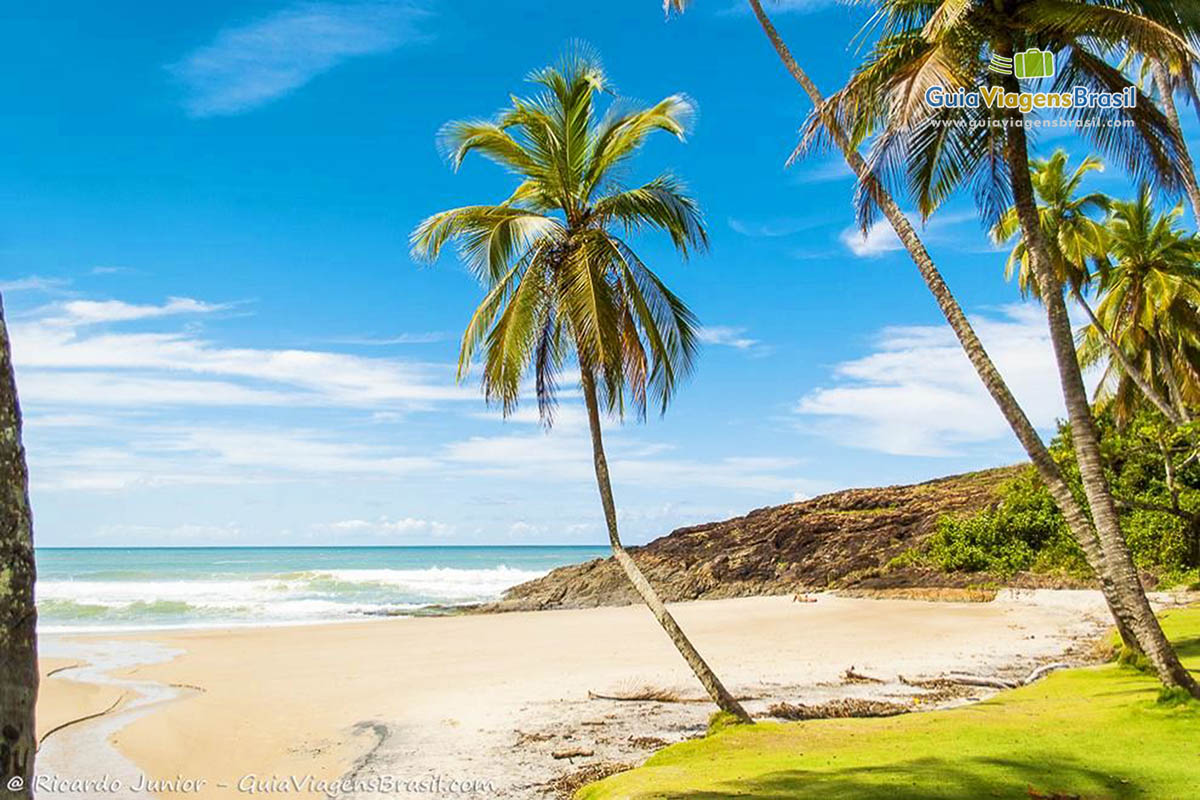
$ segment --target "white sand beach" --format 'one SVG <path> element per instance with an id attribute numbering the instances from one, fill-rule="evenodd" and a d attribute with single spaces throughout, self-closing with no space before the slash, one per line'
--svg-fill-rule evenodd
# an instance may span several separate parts
<path id="1" fill-rule="evenodd" d="M 626 607 L 431 618 L 401 618 L 360 623 L 126 634 L 120 637 L 47 637 L 47 651 L 71 650 L 75 661 L 51 661 L 39 708 L 43 729 L 111 708 L 118 687 L 83 683 L 88 647 L 110 659 L 124 649 L 143 662 L 104 673 L 122 684 L 116 709 L 52 733 L 43 745 L 42 779 L 92 779 L 113 766 L 103 738 L 126 763 L 127 780 L 166 780 L 171 790 L 128 795 L 236 797 L 250 790 L 320 797 L 318 781 L 382 782 L 442 781 L 442 792 L 462 794 L 462 781 L 478 796 L 529 798 L 553 796 L 548 780 L 605 761 L 637 764 L 659 745 L 702 734 L 713 709 L 645 608 Z M 989 604 L 819 596 L 816 603 L 796 603 L 789 597 L 763 597 L 682 603 L 674 607 L 681 622 L 713 666 L 756 715 L 774 701 L 815 702 L 840 696 L 905 698 L 920 690 L 898 684 L 898 676 L 929 676 L 952 672 L 1024 674 L 1036 665 L 1063 658 L 1100 634 L 1107 624 L 1103 603 L 1094 592 L 1003 592 Z M 589 698 L 589 694 L 618 695 L 644 687 L 674 691 L 684 702 L 631 702 Z M 882 684 L 845 684 L 840 677 L 848 667 L 885 680 Z M 146 687 L 158 687 L 153 702 L 124 713 Z M 347 798 L 383 796 L 365 789 L 336 793 Z"/>

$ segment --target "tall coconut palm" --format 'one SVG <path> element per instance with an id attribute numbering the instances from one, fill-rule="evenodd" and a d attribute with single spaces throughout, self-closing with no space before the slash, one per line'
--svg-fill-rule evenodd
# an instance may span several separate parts
<path id="1" fill-rule="evenodd" d="M 1066 152 L 1058 150 L 1048 159 L 1037 159 L 1031 165 L 1031 178 L 1038 201 L 1038 213 L 1051 259 L 1057 284 L 1066 287 L 1092 323 L 1087 331 L 1108 351 L 1104 353 L 1141 394 L 1173 423 L 1182 424 L 1186 419 L 1134 362 L 1120 343 L 1100 321 L 1083 291 L 1093 278 L 1090 264 L 1106 265 L 1106 246 L 1105 225 L 1097 217 L 1108 212 L 1112 199 L 1102 193 L 1078 194 L 1083 181 L 1089 172 L 1103 170 L 1103 164 L 1096 156 L 1088 156 L 1068 176 Z M 1000 244 L 1017 238 L 1006 265 L 1006 278 L 1016 277 L 1023 295 L 1040 297 L 1031 268 L 1028 248 L 1020 237 L 1020 227 L 1016 207 L 1011 207 L 992 228 L 993 239 Z"/>
<path id="2" fill-rule="evenodd" d="M 1056 281 L 1074 294 L 1082 292 L 1092 278 L 1089 265 L 1103 253 L 1103 227 L 1099 222 L 1109 210 L 1110 197 L 1098 192 L 1078 194 L 1084 179 L 1090 172 L 1103 170 L 1103 163 L 1097 156 L 1089 155 L 1068 175 L 1068 154 L 1058 149 L 1049 159 L 1034 159 L 1031 165 L 1031 178 L 1038 201 L 1038 211 L 1053 265 Z M 1018 238 L 1006 263 L 1005 277 L 1010 280 L 1015 277 L 1023 295 L 1039 297 L 1038 287 L 1031 271 L 1029 253 L 1024 241 Z M 992 238 L 1000 245 L 1020 236 L 1020 225 L 1015 207 L 1010 207 L 992 228 Z"/>
<path id="3" fill-rule="evenodd" d="M 36 746 L 34 712 L 38 681 L 34 592 L 35 570 L 32 528 L 28 491 L 28 474 L 22 442 L 21 418 L 12 365 L 10 344 L 2 308 L 0 305 L 0 736 L 0 787 L 5 787 L 8 797 L 31 798 Z"/>
<path id="4" fill-rule="evenodd" d="M 1173 132 L 1178 138 L 1178 150 L 1180 161 L 1180 172 L 1193 214 L 1193 222 L 1200 227 L 1200 184 L 1197 180 L 1194 161 L 1186 141 L 1175 100 L 1175 94 L 1177 90 L 1177 82 L 1168 64 L 1162 61 L 1154 61 L 1152 69 L 1161 107 L 1169 122 Z M 1186 71 L 1186 65 L 1179 69 Z"/>
<path id="5" fill-rule="evenodd" d="M 1100 302 L 1096 310 L 1097 322 L 1087 329 L 1081 347 L 1081 360 L 1086 364 L 1096 363 L 1106 352 L 1100 335 L 1119 343 L 1119 350 L 1133 363 L 1115 374 L 1111 367 L 1100 387 L 1114 405 L 1118 419 L 1129 418 L 1137 407 L 1125 382 L 1132 380 L 1151 384 L 1160 405 L 1166 397 L 1171 413 L 1163 412 L 1175 423 L 1192 420 L 1200 397 L 1200 240 L 1176 225 L 1183 211 L 1179 206 L 1165 214 L 1157 214 L 1149 189 L 1142 185 L 1135 200 L 1112 203 L 1111 214 L 1105 225 L 1105 248 L 1109 257 L 1099 277 Z"/>
<path id="6" fill-rule="evenodd" d="M 1192 209 L 1194 222 L 1200 225 L 1200 188 L 1195 171 L 1195 164 L 1186 141 L 1175 100 L 1176 93 L 1181 90 L 1194 98 L 1194 87 L 1191 81 L 1191 70 L 1189 65 L 1177 65 L 1175 72 L 1169 63 L 1159 58 L 1142 54 L 1130 49 L 1118 65 L 1122 70 L 1134 72 L 1139 89 L 1145 91 L 1150 84 L 1157 93 L 1159 104 L 1178 140 L 1181 178 Z"/>
<path id="7" fill-rule="evenodd" d="M 980 105 L 934 109 L 925 102 L 925 91 L 933 85 L 970 91 L 989 84 L 1011 95 L 1020 93 L 1018 78 L 989 70 L 992 55 L 1010 59 L 1030 46 L 1057 52 L 1060 66 L 1053 88 L 1064 92 L 1077 84 L 1113 92 L 1132 86 L 1123 74 L 1104 59 L 1103 54 L 1121 46 L 1158 53 L 1171 62 L 1193 63 L 1187 40 L 1200 21 L 1200 10 L 1176 11 L 1156 0 L 881 0 L 873 22 L 879 31 L 871 52 L 827 112 L 849 127 L 856 143 L 873 137 L 871 162 L 886 179 L 907 187 L 923 215 L 929 215 L 960 186 L 973 185 L 984 220 L 994 224 L 1012 199 L 1045 310 L 1084 491 L 1110 576 L 1132 614 L 1139 642 L 1165 684 L 1183 687 L 1200 698 L 1200 685 L 1182 665 L 1153 612 L 1120 529 L 1117 508 L 1104 470 L 1097 429 L 1082 376 L 1061 285 L 1056 282 L 1052 259 L 1040 221 L 1030 171 L 1028 137 L 1019 107 Z M 1104 152 L 1121 161 L 1131 173 L 1144 175 L 1171 190 L 1179 188 L 1178 141 L 1162 112 L 1143 97 L 1131 108 L 1092 108 L 1078 104 L 1064 113 L 1091 124 L 1080 129 Z M 876 212 L 872 197 L 859 205 L 865 222 Z M 811 130 L 821 131 L 821 120 L 814 120 Z"/>
<path id="8" fill-rule="evenodd" d="M 1080 545 L 1098 580 L 1122 640 L 1129 649 L 1141 650 L 1132 613 L 1108 572 L 1099 539 L 1091 521 L 1071 491 L 1041 438 L 994 364 L 957 300 L 941 275 L 917 231 L 888 190 L 852 143 L 839 122 L 828 110 L 825 100 L 812 80 L 800 66 L 758 0 L 748 0 L 754 15 L 785 68 L 810 99 L 828 135 L 856 176 L 863 191 L 869 195 L 897 234 L 980 379 L 1025 450 L 1064 516 L 1069 529 Z M 666 0 L 664 7 L 668 12 L 685 10 L 690 0 Z"/>
<path id="9" fill-rule="evenodd" d="M 676 178 L 665 174 L 632 189 L 619 185 L 617 175 L 653 131 L 664 131 L 682 139 L 693 106 L 683 95 L 672 95 L 649 107 L 598 114 L 596 97 L 612 89 L 597 59 L 580 48 L 566 55 L 558 66 L 534 72 L 529 79 L 542 90 L 535 97 L 514 100 L 494 121 L 451 122 L 444 130 L 444 141 L 455 168 L 473 150 L 501 164 L 521 180 L 514 192 L 500 204 L 467 206 L 440 212 L 423 221 L 411 235 L 414 256 L 434 260 L 447 242 L 457 239 L 462 257 L 488 290 L 463 333 L 458 376 L 463 379 L 478 350 L 482 350 L 482 384 L 486 399 L 509 413 L 516 408 L 524 380 L 532 373 L 542 420 L 551 423 L 559 376 L 572 356 L 576 362 L 592 440 L 595 474 L 614 558 L 717 705 L 747 723 L 751 719 L 702 658 L 623 546 L 602 438 L 602 413 L 622 415 L 628 405 L 642 418 L 651 404 L 664 412 L 681 379 L 691 368 L 696 346 L 696 320 L 686 306 L 638 256 L 626 236 L 646 229 L 665 232 L 681 255 L 708 245 L 700 209 Z"/>

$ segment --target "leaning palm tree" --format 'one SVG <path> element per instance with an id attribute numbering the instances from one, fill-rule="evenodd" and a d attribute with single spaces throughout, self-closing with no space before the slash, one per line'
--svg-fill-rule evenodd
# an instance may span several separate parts
<path id="1" fill-rule="evenodd" d="M 1172 131 L 1178 140 L 1178 152 L 1180 160 L 1180 172 L 1186 194 L 1191 205 L 1194 223 L 1200 227 L 1200 184 L 1197 179 L 1194 161 L 1186 141 L 1175 100 L 1175 94 L 1178 88 L 1178 82 L 1169 64 L 1162 61 L 1155 61 L 1153 65 L 1154 79 L 1161 107 L 1169 122 Z M 1179 70 L 1188 71 L 1188 65 L 1182 65 Z"/>
<path id="2" fill-rule="evenodd" d="M 1156 93 L 1159 104 L 1170 125 L 1173 134 L 1177 138 L 1181 179 L 1192 209 L 1194 223 L 1200 224 L 1200 185 L 1197 181 L 1194 162 L 1183 131 L 1175 98 L 1177 92 L 1182 91 L 1195 102 L 1195 87 L 1191 80 L 1192 67 L 1188 63 L 1172 65 L 1165 59 L 1141 53 L 1135 49 L 1129 49 L 1118 64 L 1118 68 L 1133 75 L 1138 88 L 1148 95 Z"/>
<path id="3" fill-rule="evenodd" d="M 1079 544 L 1096 576 L 1123 643 L 1131 650 L 1142 651 L 1131 610 L 1109 573 L 1098 536 L 1092 522 L 1064 479 L 1059 467 L 991 359 L 960 305 L 937 268 L 915 227 L 901 209 L 890 192 L 853 144 L 839 122 L 828 110 L 825 99 L 807 73 L 802 69 L 758 0 L 748 0 L 755 17 L 788 73 L 795 79 L 812 103 L 828 135 L 856 176 L 863 191 L 869 195 L 897 234 L 980 379 L 1031 460 L 1064 516 L 1067 526 Z M 690 4 L 689 0 L 664 0 L 664 10 L 682 12 Z"/>
<path id="4" fill-rule="evenodd" d="M 1133 85 L 1103 55 L 1123 46 L 1159 54 L 1170 62 L 1191 64 L 1194 59 L 1187 40 L 1200 26 L 1200 10 L 1172 11 L 1170 4 L 1137 0 L 863 0 L 879 6 L 869 29 L 876 37 L 866 61 L 809 126 L 814 135 L 826 130 L 823 117 L 830 115 L 851 131 L 854 144 L 872 139 L 871 164 L 884 180 L 907 188 L 922 214 L 928 217 L 958 188 L 971 184 L 984 219 L 993 225 L 1012 200 L 1043 302 L 1084 491 L 1110 576 L 1132 614 L 1139 642 L 1165 684 L 1183 687 L 1200 698 L 1200 685 L 1181 664 L 1148 602 L 1120 527 L 1117 509 L 1104 469 L 1097 428 L 1078 361 L 1070 320 L 1039 218 L 1029 162 L 1029 146 L 1022 111 L 1004 104 L 932 109 L 924 100 L 929 86 L 970 91 L 989 84 L 1008 94 L 1021 93 L 1017 77 L 991 71 L 992 56 L 1010 59 L 1031 46 L 1057 52 L 1060 68 L 1053 89 L 1065 92 L 1078 85 L 1115 93 Z M 1100 150 L 1121 161 L 1131 174 L 1144 176 L 1173 191 L 1180 187 L 1178 140 L 1160 109 L 1143 98 L 1131 108 L 1073 107 L 1064 113 L 1090 123 L 1081 130 Z M 869 192 L 860 203 L 860 219 L 866 224 L 877 211 Z"/>
<path id="5" fill-rule="evenodd" d="M 482 386 L 487 401 L 498 404 L 506 415 L 516 408 L 526 378 L 532 373 L 541 419 L 551 424 L 559 378 L 571 356 L 577 364 L 593 447 L 594 469 L 614 558 L 717 705 L 746 723 L 751 719 L 696 650 L 621 543 L 602 435 L 602 413 L 622 415 L 627 406 L 643 419 L 649 405 L 664 412 L 682 377 L 690 371 L 696 347 L 696 320 L 686 306 L 638 256 L 627 240 L 629 234 L 651 229 L 666 233 L 681 256 L 708 244 L 699 208 L 676 178 L 665 174 L 635 188 L 623 188 L 615 178 L 651 133 L 661 130 L 682 138 L 693 106 L 685 96 L 673 95 L 648 108 L 597 113 L 596 96 L 612 89 L 597 59 L 580 48 L 566 55 L 558 66 L 536 71 L 529 79 L 542 90 L 536 97 L 517 99 L 493 121 L 452 122 L 442 131 L 454 167 L 475 150 L 519 176 L 519 186 L 500 204 L 467 206 L 440 212 L 423 221 L 411 235 L 414 256 L 434 260 L 448 241 L 457 240 L 462 258 L 488 290 L 463 333 L 458 376 L 463 380 L 478 350 L 482 349 Z"/>
<path id="6" fill-rule="evenodd" d="M 1142 185 L 1135 200 L 1112 203 L 1112 212 L 1105 225 L 1105 246 L 1108 256 L 1099 278 L 1100 301 L 1095 316 L 1099 319 L 1086 330 L 1081 346 L 1081 359 L 1086 365 L 1097 362 L 1112 348 L 1103 348 L 1104 338 L 1115 342 L 1130 363 L 1117 373 L 1110 367 L 1098 389 L 1114 408 L 1118 420 L 1130 417 L 1138 405 L 1126 383 L 1149 384 L 1163 413 L 1174 423 L 1191 421 L 1200 399 L 1200 363 L 1197 359 L 1200 329 L 1200 240 L 1176 225 L 1183 210 L 1178 206 L 1165 214 L 1157 214 L 1148 188 Z"/>
<path id="7" fill-rule="evenodd" d="M 28 491 L 28 475 L 21 433 L 21 418 L 11 358 L 11 350 L 2 307 L 0 307 L 0 728 L 4 734 L 0 747 L 0 785 L 5 787 L 10 797 L 31 798 L 36 745 L 34 711 L 38 685 L 36 634 L 36 609 L 34 603 L 35 568 L 31 518 Z"/>
<path id="8" fill-rule="evenodd" d="M 1066 152 L 1058 150 L 1048 159 L 1035 159 L 1031 166 L 1031 179 L 1037 199 L 1041 226 L 1052 263 L 1056 284 L 1067 289 L 1091 322 L 1086 334 L 1106 349 L 1106 353 L 1092 352 L 1085 364 L 1082 351 L 1080 357 L 1084 367 L 1105 355 L 1111 366 L 1121 371 L 1124 383 L 1129 383 L 1173 423 L 1180 424 L 1186 420 L 1136 364 L 1125 348 L 1098 318 L 1084 292 L 1095 276 L 1091 264 L 1099 265 L 1098 274 L 1103 274 L 1107 264 L 1105 224 L 1097 217 L 1108 212 L 1112 204 L 1112 199 L 1102 193 L 1078 194 L 1084 179 L 1089 172 L 1103 170 L 1099 157 L 1088 156 L 1068 176 Z M 1020 235 L 1020 225 L 1016 208 L 1012 207 L 1003 214 L 991 231 L 993 240 L 1001 244 L 1017 239 L 1006 263 L 1005 277 L 1011 280 L 1015 275 L 1022 294 L 1041 298 L 1032 272 L 1029 251 Z M 1125 419 L 1120 410 L 1125 405 L 1118 405 L 1118 417 Z M 1119 396 L 1128 397 L 1128 390 Z"/>

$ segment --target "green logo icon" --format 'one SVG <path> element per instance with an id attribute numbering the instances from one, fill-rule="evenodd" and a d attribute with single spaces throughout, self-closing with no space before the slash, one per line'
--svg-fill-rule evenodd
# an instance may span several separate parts
<path id="1" fill-rule="evenodd" d="M 1037 79 L 1049 77 L 1053 77 L 1055 73 L 1055 61 L 1053 52 L 1032 48 L 1014 55 L 1011 59 L 994 53 L 990 59 L 989 70 L 999 74 L 1014 75 L 1020 79 Z"/>
<path id="2" fill-rule="evenodd" d="M 1037 49 L 1030 49 L 1014 55 L 1014 74 L 1021 79 L 1035 79 L 1053 77 L 1055 73 L 1054 53 Z"/>

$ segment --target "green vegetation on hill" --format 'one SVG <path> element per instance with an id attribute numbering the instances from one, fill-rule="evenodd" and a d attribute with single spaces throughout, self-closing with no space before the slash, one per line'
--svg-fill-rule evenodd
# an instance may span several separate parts
<path id="1" fill-rule="evenodd" d="M 1182 426 L 1170 425 L 1156 413 L 1143 410 L 1121 428 L 1114 425 L 1110 411 L 1098 416 L 1108 474 L 1122 513 L 1122 529 L 1138 566 L 1159 576 L 1164 585 L 1195 585 L 1200 582 L 1200 429 L 1195 422 Z M 974 513 L 941 516 L 935 533 L 919 546 L 894 560 L 892 564 L 930 566 L 946 572 L 985 572 L 1004 577 L 1025 571 L 1085 577 L 1090 573 L 1082 554 L 1048 491 L 1031 466 L 1000 488 L 1000 500 L 991 507 Z M 1071 444 L 1069 427 L 1063 426 L 1050 448 L 1081 503 L 1085 503 Z"/>
<path id="2" fill-rule="evenodd" d="M 1058 672 L 1037 683 L 970 707 L 889 718 L 833 720 L 726 727 L 703 739 L 686 742 L 659 751 L 641 767 L 582 788 L 576 800 L 648 800 L 658 798 L 705 800 L 739 797 L 771 799 L 922 800 L 986 798 L 1077 797 L 1093 800 L 1179 800 L 1196 797 L 1200 783 L 1200 751 L 1194 746 L 1200 727 L 1200 702 L 1161 698 L 1157 680 L 1128 666 L 1109 665 Z M 1200 606 L 1164 614 L 1163 624 L 1189 669 L 1200 669 Z"/>

